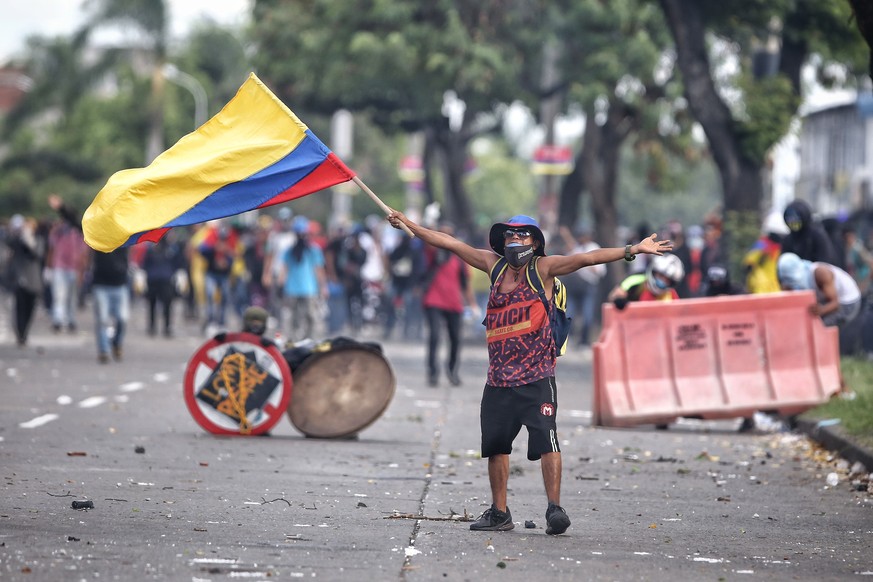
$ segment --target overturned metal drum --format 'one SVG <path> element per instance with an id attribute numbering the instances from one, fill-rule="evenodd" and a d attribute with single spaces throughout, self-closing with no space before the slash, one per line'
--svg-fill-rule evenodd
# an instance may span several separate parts
<path id="1" fill-rule="evenodd" d="M 288 415 L 293 425 L 306 436 L 320 438 L 340 438 L 354 436 L 379 418 L 389 405 L 395 392 L 396 382 L 392 369 L 380 351 L 364 347 L 344 346 L 321 352 L 316 352 L 309 356 L 293 372 L 294 395 L 288 406 Z"/>

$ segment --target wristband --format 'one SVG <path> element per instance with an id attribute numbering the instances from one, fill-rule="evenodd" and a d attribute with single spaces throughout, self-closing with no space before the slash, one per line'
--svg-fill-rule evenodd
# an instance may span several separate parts
<path id="1" fill-rule="evenodd" d="M 632 244 L 627 244 L 625 247 L 625 253 L 624 257 L 627 262 L 630 262 L 636 259 L 636 255 L 631 253 Z"/>

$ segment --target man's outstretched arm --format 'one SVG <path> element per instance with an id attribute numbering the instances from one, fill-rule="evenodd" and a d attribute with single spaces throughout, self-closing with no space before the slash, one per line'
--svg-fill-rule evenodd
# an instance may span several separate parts
<path id="1" fill-rule="evenodd" d="M 463 261 L 472 267 L 488 273 L 499 258 L 493 251 L 484 249 L 476 249 L 448 234 L 429 229 L 414 222 L 400 212 L 392 209 L 386 218 L 392 226 L 399 229 L 401 223 L 407 226 L 415 236 L 430 245 L 448 250 L 456 255 Z"/>

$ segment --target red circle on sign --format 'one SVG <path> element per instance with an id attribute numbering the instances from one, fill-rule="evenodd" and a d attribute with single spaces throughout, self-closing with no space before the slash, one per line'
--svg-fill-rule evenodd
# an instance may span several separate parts
<path id="1" fill-rule="evenodd" d="M 199 425 L 210 433 L 226 435 L 258 435 L 269 431 L 282 417 L 287 409 L 292 393 L 292 378 L 286 359 L 274 344 L 262 345 L 260 336 L 248 333 L 227 333 L 220 339 L 214 338 L 206 342 L 189 360 L 184 379 L 183 390 L 186 404 L 191 415 Z"/>

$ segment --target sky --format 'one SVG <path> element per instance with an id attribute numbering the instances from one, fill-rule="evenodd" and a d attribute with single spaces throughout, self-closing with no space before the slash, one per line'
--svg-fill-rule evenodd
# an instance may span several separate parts
<path id="1" fill-rule="evenodd" d="M 84 0 L 19 0 L 5 2 L 0 20 L 0 63 L 4 62 L 14 55 L 24 49 L 26 37 L 37 34 L 50 36 L 70 34 L 82 23 L 86 15 L 83 9 Z M 242 24 L 246 21 L 250 5 L 250 0 L 165 0 L 170 10 L 171 35 L 174 40 L 185 35 L 191 25 L 205 18 L 211 19 L 219 24 L 230 25 Z"/>

